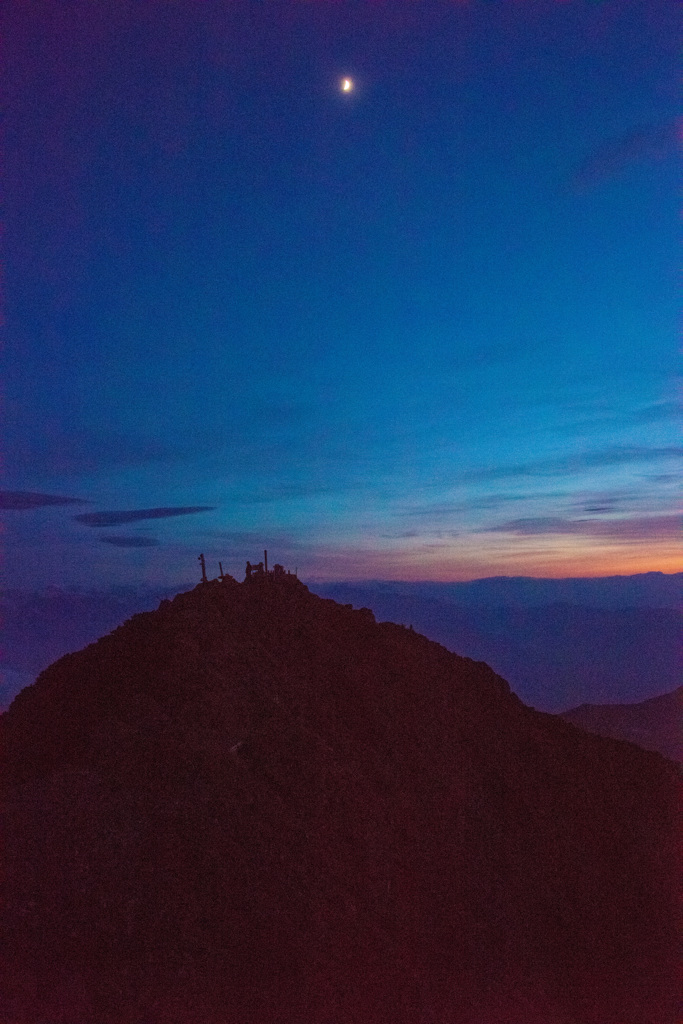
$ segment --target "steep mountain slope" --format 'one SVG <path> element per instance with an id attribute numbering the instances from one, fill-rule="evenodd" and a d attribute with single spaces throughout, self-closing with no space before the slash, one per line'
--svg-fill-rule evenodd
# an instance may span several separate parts
<path id="1" fill-rule="evenodd" d="M 597 705 L 585 704 L 562 713 L 562 718 L 590 732 L 603 736 L 630 741 L 650 750 L 654 750 L 675 761 L 683 762 L 683 685 L 673 692 L 640 703 L 625 705 Z"/>
<path id="2" fill-rule="evenodd" d="M 0 590 L 0 711 L 4 711 L 19 690 L 33 682 L 40 671 L 67 652 L 75 651 L 115 628 L 131 615 L 157 607 L 160 598 L 171 596 L 175 591 L 168 588 L 120 587 L 105 591 L 77 591 L 51 586 L 42 591 Z"/>
<path id="3" fill-rule="evenodd" d="M 538 709 L 556 713 L 584 702 L 603 703 L 643 700 L 674 688 L 682 676 L 683 664 L 680 636 L 683 626 L 683 614 L 673 607 L 593 607 L 570 603 L 525 606 L 522 598 L 535 596 L 534 588 L 506 591 L 502 581 L 498 587 L 488 589 L 466 584 L 423 584 L 373 585 L 363 584 L 330 584 L 316 589 L 322 596 L 367 605 L 382 619 L 413 624 L 416 629 L 452 650 L 485 661 L 506 678 L 520 698 Z M 517 581 L 510 582 L 565 584 L 603 581 L 559 580 Z M 508 600 L 498 606 L 484 603 L 484 597 Z M 482 605 L 457 603 L 469 594 L 471 601 L 482 600 Z"/>
<path id="4" fill-rule="evenodd" d="M 0 722 L 4 754 L 7 891 L 4 1021 L 8 1024 L 184 1024 L 290 1024 L 295 1021 L 331 1024 L 675 1024 L 676 1016 L 675 908 L 678 774 L 671 763 L 633 746 L 588 735 L 569 724 L 525 707 L 487 665 L 458 657 L 409 630 L 312 595 L 295 577 L 271 575 L 243 582 L 215 580 L 139 616 L 81 652 L 63 657 L 18 696 Z"/>

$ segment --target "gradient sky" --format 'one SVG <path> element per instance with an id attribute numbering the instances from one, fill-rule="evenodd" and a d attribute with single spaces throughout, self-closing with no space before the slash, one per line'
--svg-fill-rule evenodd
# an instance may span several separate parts
<path id="1" fill-rule="evenodd" d="M 597 575 L 683 568 L 675 516 L 677 311 L 674 287 L 678 228 L 677 15 L 670 0 L 386 0 L 192 0 L 8 1 L 4 15 L 8 91 L 3 466 L 3 560 L 9 585 L 172 581 L 198 578 L 198 552 L 237 575 L 263 548 L 305 578 L 465 579 L 493 575 Z M 339 90 L 347 74 L 356 88 Z"/>

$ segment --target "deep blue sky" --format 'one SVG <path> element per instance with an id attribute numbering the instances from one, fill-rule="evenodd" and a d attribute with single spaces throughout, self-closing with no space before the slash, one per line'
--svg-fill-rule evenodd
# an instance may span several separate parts
<path id="1" fill-rule="evenodd" d="M 4 406 L 5 564 L 10 578 L 54 583 L 194 579 L 198 551 L 236 573 L 264 547 L 306 577 L 469 578 L 495 574 L 584 575 L 682 569 L 674 525 L 676 320 L 674 281 L 678 224 L 676 125 L 677 6 L 667 0 L 553 0 L 226 2 L 9 2 L 4 10 L 8 87 Z M 83 499 L 90 505 L 50 504 L 40 495 Z M 356 84 L 347 95 L 338 86 L 345 74 Z M 139 513 L 111 524 L 110 511 Z"/>

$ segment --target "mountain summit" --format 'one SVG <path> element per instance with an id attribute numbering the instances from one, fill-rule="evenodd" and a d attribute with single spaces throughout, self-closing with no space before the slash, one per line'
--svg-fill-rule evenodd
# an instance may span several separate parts
<path id="1" fill-rule="evenodd" d="M 680 775 L 666 759 L 625 743 L 591 735 L 522 704 L 488 665 L 456 656 L 408 628 L 375 621 L 373 613 L 313 596 L 299 580 L 281 571 L 206 583 L 130 620 L 97 643 L 60 659 L 18 695 L 1 721 L 4 756 L 7 905 L 3 1020 L 10 1024 L 186 1024 L 576 1024 L 675 1024 L 676 1008 L 676 817 Z"/>

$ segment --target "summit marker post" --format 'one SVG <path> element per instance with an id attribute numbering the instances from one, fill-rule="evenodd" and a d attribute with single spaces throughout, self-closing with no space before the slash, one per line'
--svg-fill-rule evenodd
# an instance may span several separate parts
<path id="1" fill-rule="evenodd" d="M 202 583 L 208 583 L 208 579 L 206 573 L 205 558 L 203 553 L 198 556 L 198 560 L 200 561 L 202 573 Z"/>

